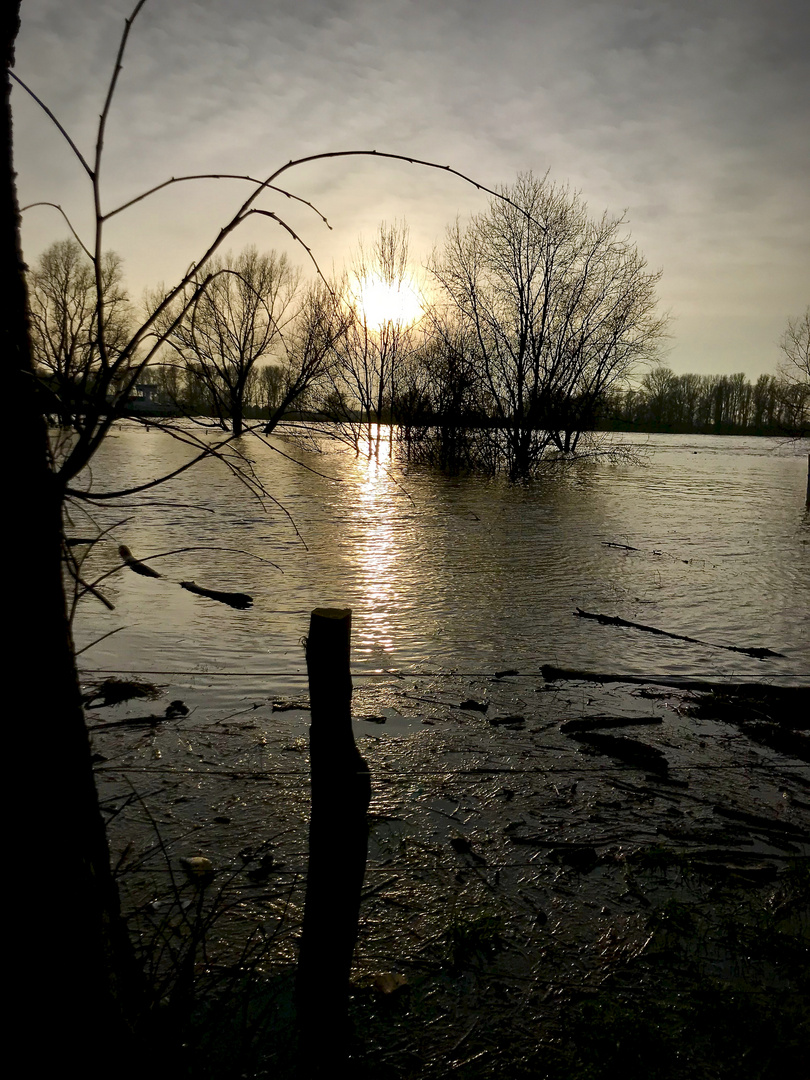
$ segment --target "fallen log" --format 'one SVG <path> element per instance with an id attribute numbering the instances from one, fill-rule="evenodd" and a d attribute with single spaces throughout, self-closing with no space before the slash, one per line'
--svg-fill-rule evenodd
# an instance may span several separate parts
<path id="1" fill-rule="evenodd" d="M 230 592 L 214 590 L 199 586 L 193 581 L 181 581 L 180 587 L 196 595 L 200 595 L 225 604 L 234 608 L 243 610 L 252 606 L 254 600 L 250 595 L 239 592 Z"/>
<path id="2" fill-rule="evenodd" d="M 603 625 L 609 625 L 633 629 L 653 634 L 713 648 L 718 648 L 744 654 L 759 659 L 770 657 L 784 657 L 782 654 L 766 648 L 744 647 L 718 644 L 709 642 L 689 636 L 666 631 L 661 629 L 623 619 L 619 617 L 589 612 L 578 607 L 574 613 L 576 617 L 594 620 Z"/>

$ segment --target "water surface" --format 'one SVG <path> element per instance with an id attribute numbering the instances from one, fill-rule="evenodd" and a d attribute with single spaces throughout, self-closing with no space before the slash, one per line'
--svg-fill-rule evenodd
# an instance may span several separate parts
<path id="1" fill-rule="evenodd" d="M 166 576 L 155 581 L 122 569 L 101 586 L 116 606 L 113 612 L 85 600 L 76 622 L 77 647 L 118 631 L 81 655 L 87 669 L 300 675 L 305 669 L 301 642 L 313 606 L 352 607 L 354 670 L 493 671 L 508 668 L 534 673 L 543 662 L 614 673 L 750 677 L 798 681 L 810 676 L 810 521 L 804 505 L 808 445 L 757 438 L 653 435 L 629 437 L 642 455 L 636 463 L 584 465 L 536 483 L 514 486 L 500 480 L 444 477 L 426 469 L 400 470 L 364 460 L 337 448 L 318 455 L 304 453 L 290 438 L 274 437 L 272 449 L 249 437 L 239 443 L 259 478 L 280 504 L 262 503 L 225 468 L 214 461 L 193 469 L 175 482 L 94 514 L 101 526 L 117 525 L 92 562 L 97 573 L 116 566 L 119 542 L 145 560 L 167 551 L 186 549 L 152 564 Z M 188 448 L 160 433 L 121 423 L 93 465 L 93 486 L 98 491 L 152 479 L 186 461 Z M 575 617 L 577 606 L 703 640 L 705 646 L 613 627 Z M 241 612 L 181 590 L 177 582 L 191 579 L 208 588 L 251 593 L 253 608 Z M 716 646 L 765 647 L 785 655 L 760 661 Z M 76 532 L 85 533 L 88 524 L 77 515 Z"/>

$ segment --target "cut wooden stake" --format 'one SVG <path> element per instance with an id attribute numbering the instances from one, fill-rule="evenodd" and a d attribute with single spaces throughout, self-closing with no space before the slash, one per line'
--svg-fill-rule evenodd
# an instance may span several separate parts
<path id="1" fill-rule="evenodd" d="M 312 612 L 306 650 L 311 712 L 310 743 L 312 792 L 307 886 L 296 990 L 302 1074 L 307 1077 L 334 1076 L 348 1054 L 348 1009 L 350 972 L 357 931 L 362 883 L 366 866 L 368 838 L 367 813 L 371 792 L 369 768 L 357 749 L 352 731 L 350 655 L 351 611 L 347 609 L 317 609 Z"/>

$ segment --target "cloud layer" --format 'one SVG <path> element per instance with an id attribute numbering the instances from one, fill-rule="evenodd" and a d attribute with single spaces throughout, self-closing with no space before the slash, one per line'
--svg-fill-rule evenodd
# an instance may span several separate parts
<path id="1" fill-rule="evenodd" d="M 450 165 L 489 186 L 511 183 L 519 171 L 546 172 L 580 190 L 594 213 L 626 211 L 634 238 L 652 266 L 663 268 L 662 303 L 673 315 L 670 363 L 678 370 L 768 372 L 778 359 L 776 341 L 785 321 L 810 301 L 810 34 L 805 0 L 646 0 L 294 0 L 185 0 L 171 4 L 147 3 L 134 25 L 105 142 L 104 190 L 108 208 L 175 174 L 229 172 L 263 175 L 290 159 L 330 150 L 372 149 L 412 155 Z M 301 166 L 283 180 L 298 194 L 317 203 L 335 227 L 330 233 L 311 212 L 280 197 L 265 204 L 286 214 L 326 268 L 348 257 L 360 233 L 372 234 L 380 220 L 408 219 L 415 258 L 424 258 L 450 221 L 487 205 L 472 187 L 445 174 L 367 159 L 335 159 Z M 93 154 L 94 131 L 128 5 L 90 0 L 25 0 L 16 71 L 50 106 L 87 155 Z M 202 181 L 172 188 L 109 222 L 107 242 L 123 254 L 133 292 L 180 274 L 238 204 L 243 184 Z M 93 222 L 86 178 L 56 130 L 19 88 L 14 88 L 15 156 L 21 202 L 59 201 L 83 231 Z M 29 260 L 65 231 L 52 210 L 26 211 L 23 240 Z M 256 218 L 233 240 L 293 249 L 278 226 Z"/>

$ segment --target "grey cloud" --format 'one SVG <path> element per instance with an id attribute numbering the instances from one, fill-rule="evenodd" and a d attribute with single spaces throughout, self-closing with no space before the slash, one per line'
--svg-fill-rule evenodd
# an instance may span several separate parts
<path id="1" fill-rule="evenodd" d="M 172 174 L 193 171 L 264 171 L 291 157 L 343 147 L 373 147 L 434 158 L 492 184 L 509 183 L 519 170 L 545 171 L 580 188 L 594 212 L 628 210 L 634 235 L 654 265 L 664 266 L 664 300 L 700 297 L 710 321 L 712 304 L 724 312 L 737 290 L 741 305 L 757 292 L 769 305 L 747 354 L 751 371 L 762 370 L 772 325 L 806 304 L 810 208 L 808 201 L 808 8 L 805 0 L 555 0 L 408 0 L 184 0 L 172 4 L 148 3 L 136 24 L 109 130 L 109 197 L 120 197 Z M 462 183 L 388 164 L 341 161 L 306 167 L 284 181 L 319 202 L 337 224 L 334 234 L 314 233 L 326 262 L 348 250 L 361 227 L 370 231 L 381 216 L 409 218 L 415 243 L 427 248 L 456 213 L 480 208 L 483 200 Z M 98 0 L 25 0 L 17 64 L 88 146 L 127 3 L 103 4 Z M 33 108 L 15 93 L 13 106 L 23 122 L 17 140 L 22 199 L 58 188 L 67 203 L 84 207 L 81 178 Z M 205 186 L 156 201 L 153 217 L 173 206 L 172 245 L 193 250 L 204 221 L 218 221 L 236 197 Z M 690 331 L 691 312 L 679 321 L 672 361 L 685 368 L 713 362 L 707 334 Z M 133 233 L 131 273 L 165 277 L 162 250 L 150 254 L 141 236 Z M 26 223 L 24 238 L 35 254 L 47 241 L 43 216 Z M 295 212 L 294 221 L 309 230 L 312 218 Z M 141 231 L 153 221 L 151 210 L 138 218 Z M 130 239 L 120 221 L 115 241 Z M 778 296 L 770 286 L 775 280 L 786 284 Z M 774 258 L 787 269 L 774 275 Z"/>

